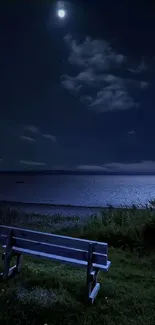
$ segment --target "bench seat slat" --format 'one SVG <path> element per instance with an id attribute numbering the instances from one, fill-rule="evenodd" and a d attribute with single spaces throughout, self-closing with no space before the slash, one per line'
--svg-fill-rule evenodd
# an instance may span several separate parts
<path id="1" fill-rule="evenodd" d="M 80 249 L 76 249 L 62 246 L 58 246 L 49 244 L 32 241 L 19 238 L 15 238 L 13 235 L 12 239 L 13 241 L 13 245 L 16 247 L 44 253 L 51 254 L 78 260 L 87 261 L 88 253 L 89 252 Z M 107 255 L 103 254 L 95 253 L 93 255 L 92 262 L 98 264 L 106 265 L 107 263 Z M 7 237 L 3 236 L 0 236 L 2 245 L 5 245 Z"/>
<path id="2" fill-rule="evenodd" d="M 7 236 L 11 228 L 13 231 L 13 235 L 16 237 L 25 239 L 30 240 L 32 240 L 40 242 L 44 242 L 60 246 L 72 247 L 76 249 L 88 250 L 88 244 L 90 243 L 94 243 L 94 249 L 93 247 L 94 252 L 103 254 L 107 254 L 108 252 L 108 247 L 107 243 L 93 241 L 82 239 L 65 236 L 35 231 L 27 229 L 13 227 L 0 225 L 0 234 L 5 235 Z"/>
<path id="3" fill-rule="evenodd" d="M 76 266 L 83 267 L 87 267 L 87 261 L 82 260 L 78 260 L 74 258 L 69 258 L 55 255 L 41 252 L 31 250 L 22 248 L 20 248 L 13 246 L 13 251 L 15 252 L 38 257 L 47 258 L 55 261 L 59 261 L 63 263 L 68 263 Z M 110 261 L 107 261 L 107 264 L 105 265 L 93 263 L 93 267 L 96 268 L 102 269 L 104 271 L 108 271 L 110 267 L 111 263 Z M 4 249 L 7 246 L 3 246 Z"/>

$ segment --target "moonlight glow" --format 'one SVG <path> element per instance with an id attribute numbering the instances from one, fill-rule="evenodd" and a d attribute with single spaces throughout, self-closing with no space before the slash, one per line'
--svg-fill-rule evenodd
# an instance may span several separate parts
<path id="1" fill-rule="evenodd" d="M 63 9 L 59 9 L 58 12 L 58 17 L 60 18 L 64 18 L 66 14 L 65 10 Z"/>

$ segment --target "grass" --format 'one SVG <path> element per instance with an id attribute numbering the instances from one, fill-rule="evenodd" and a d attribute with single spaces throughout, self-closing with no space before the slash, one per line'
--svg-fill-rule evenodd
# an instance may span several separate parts
<path id="1" fill-rule="evenodd" d="M 88 306 L 84 301 L 86 277 L 86 270 L 76 269 L 68 265 L 57 264 L 47 260 L 24 257 L 24 264 L 21 274 L 5 283 L 1 283 L 0 292 L 0 324 L 15 325 L 41 325 L 45 324 L 52 325 L 71 325 L 76 323 L 76 325 L 112 325 L 116 324 L 123 325 L 135 325 L 137 324 L 154 325 L 155 318 L 155 243 L 153 239 L 155 235 L 155 211 L 147 206 L 145 210 L 139 210 L 134 206 L 130 209 L 115 209 L 111 207 L 102 211 L 99 216 L 92 216 L 90 219 L 82 220 L 76 217 L 29 215 L 24 214 L 21 216 L 18 211 L 11 211 L 4 205 L 0 210 L 0 224 L 7 224 L 69 235 L 84 238 L 107 241 L 110 245 L 109 254 L 109 258 L 112 262 L 112 266 L 107 274 L 101 272 L 99 276 L 99 281 L 101 284 L 101 289 L 93 307 Z M 0 261 L 0 269 L 3 265 Z"/>

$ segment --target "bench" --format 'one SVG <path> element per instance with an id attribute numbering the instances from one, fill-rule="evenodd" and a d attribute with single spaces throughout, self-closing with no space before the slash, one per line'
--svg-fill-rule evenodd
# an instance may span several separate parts
<path id="1" fill-rule="evenodd" d="M 0 274 L 1 281 L 8 279 L 21 271 L 22 265 L 23 255 L 27 255 L 46 258 L 63 263 L 68 263 L 78 267 L 85 267 L 87 271 L 87 280 L 86 284 L 87 292 L 87 300 L 93 304 L 101 285 L 97 281 L 97 276 L 100 270 L 104 271 L 108 271 L 111 263 L 108 259 L 108 243 L 98 242 L 81 239 L 58 235 L 49 233 L 41 232 L 9 226 L 0 225 L 0 244 L 3 248 L 2 259 L 4 264 L 3 273 Z M 10 263 L 13 256 L 16 256 L 16 265 L 10 268 Z"/>

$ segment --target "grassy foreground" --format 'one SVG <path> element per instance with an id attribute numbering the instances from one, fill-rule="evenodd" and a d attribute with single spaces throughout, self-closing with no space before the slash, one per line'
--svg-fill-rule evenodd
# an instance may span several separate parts
<path id="1" fill-rule="evenodd" d="M 121 325 L 134 325 L 138 324 L 155 325 L 155 216 L 155 212 L 150 207 L 143 210 L 139 210 L 134 207 L 131 209 L 118 209 L 110 208 L 103 210 L 100 216 L 93 216 L 89 219 L 83 220 L 77 217 L 48 216 L 34 215 L 21 215 L 16 211 L 10 211 L 6 206 L 0 209 L 0 224 L 11 224 L 17 226 L 69 235 L 77 237 L 92 239 L 102 241 L 106 241 L 110 244 L 109 255 L 109 259 L 113 262 L 110 271 L 106 274 L 101 272 L 99 276 L 99 280 L 101 284 L 101 289 L 95 303 L 92 307 L 88 306 L 84 303 L 84 299 L 86 276 L 86 270 L 78 269 L 62 264 L 56 264 L 47 260 L 24 257 L 23 269 L 20 275 L 10 280 L 6 283 L 0 283 L 0 324 L 17 325 L 22 324 L 41 325 L 45 324 L 52 325 L 71 325 L 76 323 L 76 325 L 112 325 L 116 324 Z M 2 268 L 2 263 L 0 260 L 0 268 Z"/>

